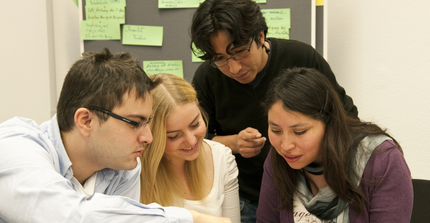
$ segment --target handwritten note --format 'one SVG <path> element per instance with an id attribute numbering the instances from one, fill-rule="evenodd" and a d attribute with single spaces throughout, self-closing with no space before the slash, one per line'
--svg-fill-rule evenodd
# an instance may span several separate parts
<path id="1" fill-rule="evenodd" d="M 200 1 L 198 0 L 158 0 L 158 8 L 197 8 L 199 5 Z"/>
<path id="2" fill-rule="evenodd" d="M 100 21 L 86 20 L 82 20 L 81 23 L 81 38 L 84 40 L 118 40 L 121 38 L 120 31 L 120 27 L 119 23 L 110 21 L 105 21 L 103 22 L 99 20 Z"/>
<path id="3" fill-rule="evenodd" d="M 290 19 L 290 9 L 288 8 L 282 8 L 278 9 L 261 9 L 262 13 L 266 20 L 266 22 L 269 28 L 268 30 L 267 37 L 272 37 L 276 38 L 289 39 L 289 31 L 291 26 Z"/>
<path id="4" fill-rule="evenodd" d="M 192 46 L 193 50 L 191 51 L 192 61 L 193 62 L 203 62 L 205 61 L 199 58 L 199 57 L 203 55 L 204 53 L 195 47 L 194 43 L 192 43 Z M 196 54 L 193 53 L 195 52 Z"/>
<path id="5" fill-rule="evenodd" d="M 143 69 L 148 75 L 151 74 L 166 73 L 170 73 L 178 76 L 183 78 L 184 77 L 183 72 L 183 67 L 182 60 L 159 60 L 157 61 L 143 61 Z"/>
<path id="6" fill-rule="evenodd" d="M 91 5 L 95 6 L 96 5 L 101 5 L 116 4 L 121 5 L 125 7 L 126 5 L 126 0 L 86 0 L 86 4 L 87 6 Z"/>
<path id="7" fill-rule="evenodd" d="M 123 39 L 122 43 L 125 45 L 137 45 L 158 46 L 162 46 L 163 38 L 163 27 L 161 26 L 151 26 L 129 25 L 123 25 Z"/>
<path id="8" fill-rule="evenodd" d="M 121 5 L 116 4 L 112 4 L 110 5 L 88 6 L 89 5 L 85 6 L 86 21 L 87 20 L 100 20 L 107 21 L 105 20 L 115 21 L 120 24 L 124 24 L 125 22 L 125 7 Z"/>

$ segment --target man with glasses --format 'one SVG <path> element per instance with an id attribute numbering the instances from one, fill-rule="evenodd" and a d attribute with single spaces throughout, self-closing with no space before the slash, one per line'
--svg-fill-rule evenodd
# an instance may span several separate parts
<path id="1" fill-rule="evenodd" d="M 227 219 L 208 215 L 175 207 L 162 207 L 157 204 L 144 205 L 139 203 L 140 195 L 140 158 L 145 144 L 152 142 L 152 135 L 147 124 L 151 121 L 152 99 L 150 92 L 158 84 L 149 79 L 139 65 L 138 61 L 128 53 L 111 54 L 107 49 L 99 53 L 87 52 L 71 67 L 64 81 L 57 107 L 57 114 L 50 120 L 38 125 L 30 119 L 16 117 L 0 124 L 0 222 L 231 222 Z"/>
<path id="2" fill-rule="evenodd" d="M 197 91 L 200 104 L 208 114 L 209 118 L 208 129 L 208 138 L 222 143 L 230 147 L 235 155 L 239 171 L 239 188 L 241 203 L 241 212 L 242 222 L 255 222 L 264 161 L 271 146 L 267 139 L 268 126 L 266 114 L 261 105 L 270 82 L 278 75 L 280 70 L 287 68 L 298 67 L 315 68 L 328 77 L 337 91 L 344 104 L 345 109 L 353 116 L 357 116 L 357 109 L 350 97 L 345 94 L 345 90 L 338 84 L 330 67 L 323 57 L 312 47 L 300 41 L 276 39 L 266 39 L 268 27 L 258 5 L 252 0 L 206 0 L 198 8 L 193 17 L 191 27 L 191 41 L 202 54 L 201 58 L 205 60 L 196 71 L 192 82 Z"/>

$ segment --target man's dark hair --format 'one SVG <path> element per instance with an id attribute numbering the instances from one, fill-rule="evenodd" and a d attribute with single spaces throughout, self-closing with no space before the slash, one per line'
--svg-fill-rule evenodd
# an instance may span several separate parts
<path id="1" fill-rule="evenodd" d="M 74 124 L 74 116 L 77 109 L 84 107 L 94 106 L 110 110 L 117 106 L 121 105 L 124 94 L 134 91 L 136 98 L 140 98 L 144 99 L 146 94 L 152 90 L 158 84 L 151 81 L 139 65 L 138 61 L 129 53 L 125 52 L 113 54 L 106 48 L 100 52 L 84 52 L 81 58 L 73 64 L 65 78 L 57 106 L 57 118 L 60 130 L 64 132 L 72 130 Z M 95 113 L 99 118 L 101 122 L 107 121 L 108 116 L 102 113 L 97 112 Z"/>
<path id="2" fill-rule="evenodd" d="M 239 47 L 247 44 L 253 36 L 255 38 L 257 46 L 260 46 L 260 36 L 257 35 L 263 30 L 266 37 L 268 28 L 259 6 L 257 3 L 251 0 L 205 0 L 198 8 L 193 16 L 192 23 L 190 30 L 191 38 L 191 47 L 193 42 L 194 44 L 204 55 L 199 57 L 204 60 L 213 59 L 215 53 L 210 44 L 210 37 L 217 34 L 219 31 L 224 30 L 230 35 L 231 41 L 227 47 L 226 52 L 228 52 L 232 44 L 235 47 Z M 196 54 L 199 52 L 193 52 Z"/>

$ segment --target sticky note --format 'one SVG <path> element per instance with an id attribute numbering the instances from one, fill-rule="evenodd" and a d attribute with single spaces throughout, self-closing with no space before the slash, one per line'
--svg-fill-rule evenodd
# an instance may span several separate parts
<path id="1" fill-rule="evenodd" d="M 196 8 L 199 6 L 200 2 L 199 0 L 158 0 L 158 8 Z"/>
<path id="2" fill-rule="evenodd" d="M 120 24 L 116 22 L 112 21 L 103 21 L 97 20 L 99 21 L 89 20 L 82 20 L 81 23 L 81 38 L 84 40 L 120 40 L 121 37 L 120 32 Z"/>
<path id="3" fill-rule="evenodd" d="M 87 6 L 91 5 L 95 6 L 96 5 L 103 5 L 114 4 L 121 5 L 125 7 L 126 5 L 126 0 L 86 0 L 86 4 Z"/>
<path id="4" fill-rule="evenodd" d="M 153 61 L 143 61 L 143 69 L 148 75 L 152 74 L 165 73 L 170 73 L 178 76 L 182 78 L 184 78 L 183 71 L 183 65 L 182 60 L 155 60 Z"/>
<path id="5" fill-rule="evenodd" d="M 192 46 L 193 50 L 191 51 L 192 61 L 193 62 L 204 62 L 204 60 L 200 59 L 199 56 L 202 56 L 204 53 L 200 51 L 200 50 L 195 47 L 194 43 L 192 43 Z M 194 53 L 194 52 L 198 54 L 196 56 Z"/>
<path id="6" fill-rule="evenodd" d="M 288 8 L 280 8 L 278 9 L 261 9 L 262 12 L 267 24 L 269 28 L 268 30 L 267 37 L 271 37 L 285 39 L 289 39 L 289 31 L 291 26 L 290 17 L 290 9 Z"/>
<path id="7" fill-rule="evenodd" d="M 163 27 L 161 26 L 151 26 L 129 25 L 123 25 L 123 39 L 122 43 L 125 45 L 137 45 L 158 46 L 162 46 L 163 38 Z"/>
<path id="8" fill-rule="evenodd" d="M 125 22 L 125 7 L 121 5 L 115 4 L 111 4 L 113 5 L 103 5 L 91 6 L 85 5 L 85 10 L 86 20 L 107 20 L 116 21 L 117 23 L 124 24 Z"/>

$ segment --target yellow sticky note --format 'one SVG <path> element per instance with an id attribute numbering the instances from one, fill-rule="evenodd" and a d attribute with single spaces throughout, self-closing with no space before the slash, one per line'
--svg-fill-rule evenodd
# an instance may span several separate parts
<path id="1" fill-rule="evenodd" d="M 148 75 L 162 73 L 170 73 L 178 76 L 182 78 L 184 78 L 183 71 L 183 65 L 182 60 L 157 60 L 153 61 L 143 61 L 143 69 Z"/>
<path id="2" fill-rule="evenodd" d="M 198 0 L 158 0 L 158 8 L 197 8 L 199 5 L 200 1 Z"/>
<path id="3" fill-rule="evenodd" d="M 108 20 L 115 21 L 118 23 L 123 24 L 125 23 L 125 7 L 121 5 L 116 4 L 113 4 L 109 5 L 103 5 L 91 6 L 85 5 L 85 10 L 86 20 L 100 20 L 104 21 Z"/>
<path id="4" fill-rule="evenodd" d="M 129 25 L 123 25 L 123 39 L 122 44 L 127 45 L 137 45 L 158 46 L 162 46 L 163 38 L 163 27 L 161 26 L 151 26 Z"/>
<path id="5" fill-rule="evenodd" d="M 119 40 L 121 39 L 120 30 L 120 24 L 114 21 L 105 21 L 97 20 L 99 21 L 91 20 L 82 20 L 81 23 L 81 38 L 84 40 Z"/>
<path id="6" fill-rule="evenodd" d="M 85 1 L 87 6 L 92 5 L 92 6 L 99 5 L 106 5 L 115 4 L 120 5 L 125 7 L 126 5 L 126 0 L 87 0 Z"/>
<path id="7" fill-rule="evenodd" d="M 324 6 L 324 0 L 316 0 L 316 6 Z"/>
<path id="8" fill-rule="evenodd" d="M 203 62 L 205 61 L 199 58 L 199 57 L 203 55 L 204 53 L 200 51 L 200 50 L 195 47 L 194 43 L 192 43 L 192 45 L 193 51 L 191 51 L 192 61 L 193 62 Z M 193 52 L 196 52 L 197 54 L 196 56 Z"/>
<path id="9" fill-rule="evenodd" d="M 289 31 L 291 26 L 290 17 L 290 9 L 288 8 L 280 8 L 278 9 L 261 9 L 262 12 L 267 24 L 269 28 L 268 30 L 267 37 L 271 38 L 269 37 L 284 39 L 289 39 Z"/>

